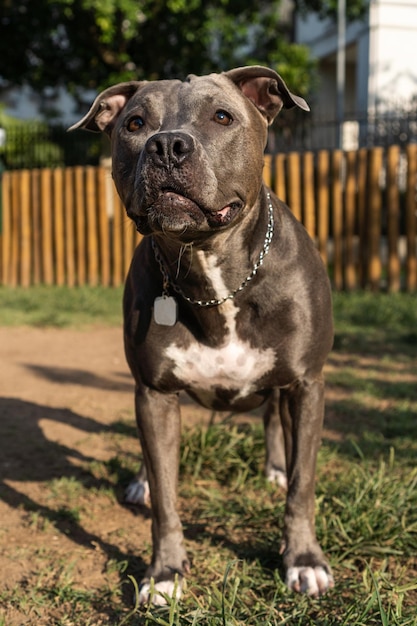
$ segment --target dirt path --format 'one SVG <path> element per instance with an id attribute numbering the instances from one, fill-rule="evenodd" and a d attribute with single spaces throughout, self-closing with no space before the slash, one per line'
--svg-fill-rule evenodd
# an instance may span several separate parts
<path id="1" fill-rule="evenodd" d="M 18 399 L 22 404 L 22 411 L 31 411 L 30 403 L 38 404 L 41 418 L 41 406 L 53 408 L 65 407 L 93 419 L 112 420 L 116 412 L 132 409 L 132 385 L 129 372 L 124 359 L 121 333 L 120 329 L 108 328 L 94 329 L 89 331 L 19 328 L 0 328 L 0 397 Z"/>
<path id="2" fill-rule="evenodd" d="M 103 480 L 93 472 L 94 463 L 107 461 L 125 453 L 133 456 L 139 453 L 139 445 L 134 435 L 133 384 L 124 358 L 121 330 L 117 328 L 97 328 L 87 331 L 21 328 L 0 328 L 0 590 L 27 587 L 28 592 L 40 584 L 48 584 L 48 577 L 64 572 L 68 561 L 72 561 L 71 580 L 85 589 L 100 587 L 111 575 L 108 570 L 109 561 L 135 554 L 142 542 L 149 542 L 150 532 L 148 515 L 123 506 L 123 494 L 112 495 L 111 489 L 87 500 L 84 492 L 77 495 L 77 481 L 102 489 Z M 68 531 L 65 516 L 72 513 L 59 508 L 60 497 L 65 490 L 65 507 L 71 500 L 70 489 L 74 489 L 74 510 L 81 511 L 76 533 Z M 127 450 L 122 450 L 116 434 L 109 432 L 109 426 L 119 422 L 128 424 L 133 434 L 127 440 Z M 6 613 L 6 625 L 40 623 L 15 612 L 10 606 Z M 210 414 L 184 406 L 184 421 L 206 421 Z"/>

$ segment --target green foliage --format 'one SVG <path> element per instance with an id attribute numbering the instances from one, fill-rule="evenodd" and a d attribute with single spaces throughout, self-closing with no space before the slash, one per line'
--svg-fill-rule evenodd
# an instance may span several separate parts
<path id="1" fill-rule="evenodd" d="M 306 49 L 289 43 L 291 24 L 281 16 L 281 0 L 225 0 L 221 2 L 194 0 L 22 0 L 15 2 L 0 0 L 4 29 L 0 44 L 0 75 L 6 85 L 28 83 L 37 90 L 63 84 L 76 95 L 80 88 L 100 89 L 121 80 L 184 77 L 188 74 L 224 70 L 249 63 L 259 63 L 276 67 L 290 83 L 294 91 L 304 94 L 310 91 L 312 68 Z M 22 54 L 15 55 L 15 46 L 17 40 Z"/>
<path id="2" fill-rule="evenodd" d="M 335 19 L 337 14 L 338 6 L 338 0 L 296 0 L 297 9 L 302 12 L 311 11 L 316 13 L 323 18 L 329 17 Z M 362 19 L 365 14 L 370 4 L 370 0 L 346 0 L 346 16 L 348 20 Z"/>
<path id="3" fill-rule="evenodd" d="M 63 165 L 63 152 L 61 147 L 49 139 L 49 130 L 47 124 L 37 121 L 23 121 L 8 115 L 0 107 L 0 127 L 4 129 L 6 133 L 6 141 L 4 146 L 0 146 L 0 158 L 4 164 L 9 168 L 30 167 L 51 167 Z"/>

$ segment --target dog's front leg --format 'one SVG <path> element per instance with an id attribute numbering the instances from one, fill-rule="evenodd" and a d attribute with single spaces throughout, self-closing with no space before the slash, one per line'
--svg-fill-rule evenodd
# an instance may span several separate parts
<path id="1" fill-rule="evenodd" d="M 181 593 L 182 576 L 189 570 L 189 564 L 183 543 L 183 532 L 176 506 L 179 463 L 180 433 L 180 412 L 177 394 L 161 394 L 142 385 L 137 385 L 135 399 L 137 424 L 149 483 L 152 514 L 152 527 L 153 553 L 152 562 L 141 585 L 139 601 L 143 603 L 150 601 L 157 605 L 165 603 L 162 597 L 157 592 L 179 597 Z M 152 594 L 152 587 L 156 593 Z"/>
<path id="2" fill-rule="evenodd" d="M 281 392 L 281 413 L 284 429 L 287 465 L 288 489 L 284 525 L 283 548 L 283 558 L 286 571 L 286 582 L 290 589 L 303 592 L 313 596 L 321 595 L 329 588 L 333 586 L 333 579 L 330 567 L 316 539 L 315 526 L 315 476 L 317 452 L 320 444 L 324 409 L 324 384 L 321 378 L 310 380 L 302 380 Z"/>

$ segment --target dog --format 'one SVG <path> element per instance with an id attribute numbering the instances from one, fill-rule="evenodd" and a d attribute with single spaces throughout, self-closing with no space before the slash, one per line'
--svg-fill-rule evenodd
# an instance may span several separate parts
<path id="1" fill-rule="evenodd" d="M 144 465 L 128 492 L 128 500 L 140 503 L 151 497 L 153 557 L 140 588 L 140 602 L 164 603 L 161 593 L 180 596 L 182 583 L 190 568 L 176 504 L 180 437 L 179 392 L 184 391 L 203 406 L 218 410 L 247 411 L 265 404 L 266 477 L 287 487 L 281 554 L 288 588 L 317 597 L 334 585 L 332 571 L 316 539 L 314 519 L 316 455 L 320 443 L 324 409 L 324 385 L 322 369 L 333 342 L 331 293 L 327 274 L 312 240 L 284 203 L 263 183 L 262 174 L 268 127 L 283 107 L 310 110 L 304 99 L 292 93 L 277 72 L 257 65 L 204 76 L 191 75 L 185 80 L 129 81 L 106 89 L 96 99 L 87 115 L 72 127 L 106 133 L 111 139 L 113 178 L 128 215 L 144 237 L 135 252 L 126 281 L 124 297 L 124 336 L 126 357 L 135 381 L 135 409 Z"/>

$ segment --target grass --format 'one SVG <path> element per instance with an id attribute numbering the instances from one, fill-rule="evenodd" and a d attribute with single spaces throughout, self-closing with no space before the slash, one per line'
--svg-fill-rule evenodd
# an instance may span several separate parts
<path id="1" fill-rule="evenodd" d="M 284 588 L 279 550 L 280 526 L 285 501 L 280 491 L 265 482 L 262 472 L 264 451 L 261 425 L 216 422 L 207 429 L 195 428 L 182 433 L 180 504 L 193 575 L 181 602 L 170 601 L 167 608 L 137 609 L 131 599 L 144 568 L 137 555 L 150 560 L 150 542 L 136 549 L 114 552 L 107 558 L 101 587 L 87 590 L 74 582 L 72 555 L 55 563 L 49 543 L 36 554 L 31 569 L 36 572 L 10 591 L 0 590 L 0 605 L 19 611 L 21 622 L 62 626 L 197 626 L 310 626 L 416 626 L 417 588 L 417 302 L 414 295 L 354 294 L 335 294 L 336 338 L 327 373 L 328 389 L 326 429 L 318 459 L 316 513 L 318 537 L 335 570 L 336 588 L 319 600 L 293 595 Z M 27 525 L 50 537 L 63 530 L 68 538 L 76 535 L 87 521 L 91 507 L 111 517 L 112 494 L 123 489 L 136 469 L 136 460 L 132 450 L 136 436 L 132 420 L 118 421 L 113 423 L 105 435 L 113 446 L 113 456 L 105 461 L 90 461 L 76 477 L 56 479 L 45 485 L 45 501 L 52 513 L 47 516 L 44 509 L 27 511 Z M 93 324 L 120 324 L 120 290 L 91 289 L 59 290 L 45 288 L 32 290 L 0 290 L 0 324 L 24 324 L 86 327 Z M 9 626 L 0 608 L 0 626 Z"/>
<path id="2" fill-rule="evenodd" d="M 22 326 L 69 328 L 83 328 L 94 325 L 102 325 L 111 326 L 121 324 L 122 317 L 122 288 L 82 287 L 73 288 L 44 286 L 33 288 L 26 288 L 18 287 L 14 288 L 1 286 L 0 291 L 0 326 Z"/>
<path id="3" fill-rule="evenodd" d="M 363 292 L 354 294 L 338 293 L 334 294 L 334 313 L 336 328 L 335 349 L 363 350 L 366 354 L 382 350 L 381 358 L 392 349 L 397 353 L 399 345 L 410 356 L 415 355 L 417 348 L 417 317 L 416 294 L 391 294 Z"/>
<path id="4" fill-rule="evenodd" d="M 40 327 L 81 327 L 97 324 L 110 326 L 121 324 L 121 307 L 123 288 L 89 287 L 54 287 L 42 286 L 30 288 L 0 286 L 0 326 L 13 326 L 24 325 Z M 360 347 L 364 340 L 370 340 L 366 347 L 367 353 L 372 346 L 388 339 L 391 332 L 394 342 L 398 340 L 417 345 L 417 311 L 415 294 L 398 294 L 388 295 L 379 293 L 360 292 L 352 294 L 334 293 L 334 313 L 336 325 L 336 347 L 353 346 Z"/>

